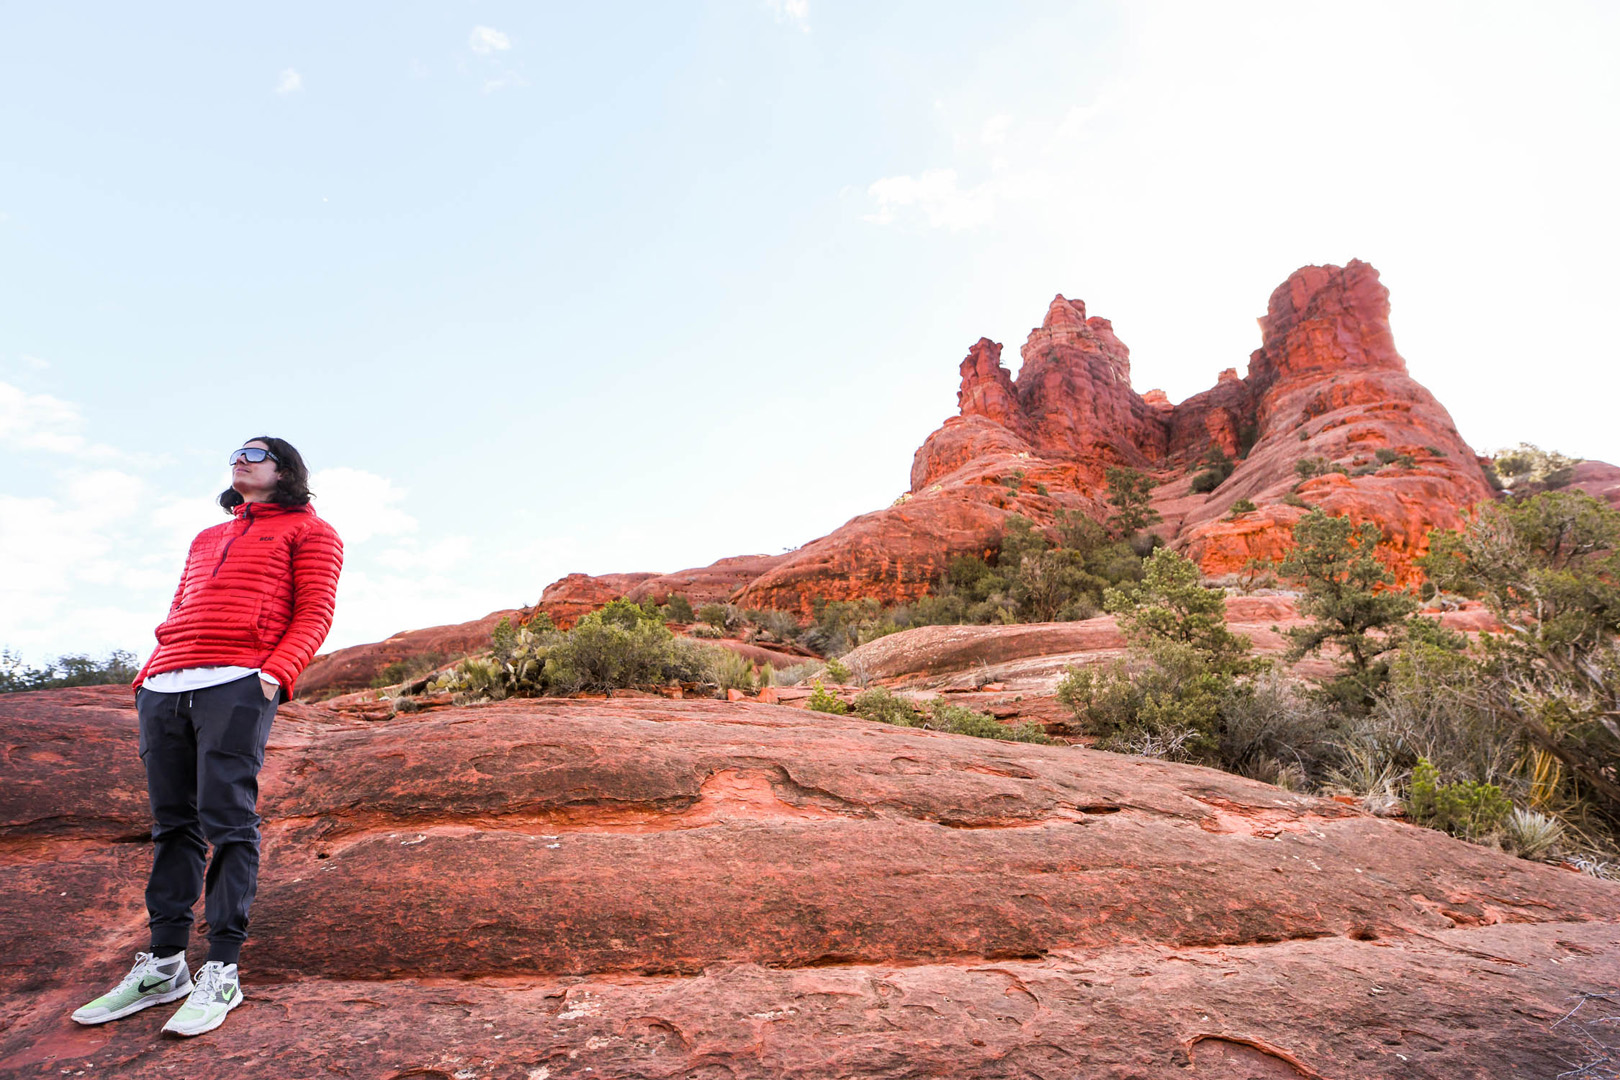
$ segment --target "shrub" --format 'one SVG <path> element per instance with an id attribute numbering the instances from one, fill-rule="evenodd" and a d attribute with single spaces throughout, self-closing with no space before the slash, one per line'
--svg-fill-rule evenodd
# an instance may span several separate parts
<path id="1" fill-rule="evenodd" d="M 741 621 L 741 615 L 736 608 L 728 604 L 708 603 L 698 608 L 697 615 L 700 620 L 724 632 L 737 626 Z"/>
<path id="2" fill-rule="evenodd" d="M 778 669 L 773 672 L 773 684 L 780 686 L 793 686 L 801 683 L 804 679 L 822 671 L 824 665 L 819 661 L 811 661 Z"/>
<path id="3" fill-rule="evenodd" d="M 1299 508 L 1309 509 L 1310 505 L 1295 491 L 1290 491 L 1281 496 L 1281 502 L 1287 505 Z"/>
<path id="4" fill-rule="evenodd" d="M 1388 465 L 1393 464 L 1402 468 L 1412 468 L 1415 464 L 1415 460 L 1412 455 L 1398 452 L 1390 448 L 1380 448 L 1375 451 L 1375 458 L 1380 465 Z"/>
<path id="5" fill-rule="evenodd" d="M 1620 821 L 1620 762 L 1613 718 L 1620 713 L 1620 550 L 1620 514 L 1588 495 L 1554 491 L 1481 506 L 1474 521 L 1459 533 L 1430 532 L 1430 554 L 1418 561 L 1438 589 L 1482 599 L 1508 631 L 1487 641 L 1488 673 L 1481 684 L 1490 708 L 1505 716 L 1530 747 L 1529 764 L 1534 804 L 1543 805 L 1555 790 L 1572 801 L 1597 800 L 1609 821 Z"/>
<path id="6" fill-rule="evenodd" d="M 1295 463 L 1295 471 L 1301 480 L 1307 480 L 1332 471 L 1332 463 L 1324 457 L 1316 456 L 1299 459 Z"/>
<path id="7" fill-rule="evenodd" d="M 1034 743 L 1047 743 L 1051 741 L 1037 724 L 1032 722 L 1016 725 L 1003 724 L 991 715 L 973 710 L 964 706 L 936 702 L 922 726 L 932 730 L 998 740 Z"/>
<path id="8" fill-rule="evenodd" d="M 1124 467 L 1109 467 L 1105 473 L 1109 503 L 1116 509 L 1107 522 L 1118 537 L 1127 538 L 1162 520 L 1161 514 L 1150 505 L 1154 481 L 1152 477 L 1139 471 Z"/>
<path id="9" fill-rule="evenodd" d="M 849 711 L 849 706 L 828 691 L 818 681 L 814 683 L 813 691 L 807 702 L 807 710 L 837 715 L 846 715 Z"/>
<path id="10" fill-rule="evenodd" d="M 1444 458 L 1448 457 L 1448 453 L 1444 450 L 1438 447 L 1431 445 L 1425 445 L 1424 450 L 1433 457 L 1440 458 Z"/>
<path id="11" fill-rule="evenodd" d="M 1552 451 L 1544 451 L 1532 444 L 1522 443 L 1516 448 L 1499 452 L 1493 459 L 1494 472 L 1504 488 L 1517 492 L 1528 490 L 1551 490 L 1567 486 L 1573 479 L 1574 469 L 1583 459 L 1571 457 Z"/>
<path id="12" fill-rule="evenodd" d="M 771 610 L 749 610 L 744 613 L 744 617 L 749 623 L 782 641 L 793 641 L 801 631 L 799 619 L 795 614 L 786 611 L 770 609 Z"/>
<path id="13" fill-rule="evenodd" d="M 1340 652 L 1339 675 L 1329 684 L 1330 692 L 1346 704 L 1364 711 L 1387 676 L 1387 654 L 1399 645 L 1404 620 L 1418 608 L 1416 598 L 1392 588 L 1395 579 L 1375 553 L 1382 534 L 1372 521 L 1356 526 L 1346 517 L 1332 517 L 1317 509 L 1300 520 L 1293 529 L 1296 545 L 1278 566 L 1279 575 L 1297 582 L 1305 589 L 1300 608 L 1313 622 L 1287 632 L 1292 641 L 1291 658 L 1296 660 L 1332 644 Z"/>
<path id="14" fill-rule="evenodd" d="M 1001 479 L 1000 483 L 1006 487 L 1010 492 L 1015 494 L 1019 492 L 1026 474 L 1021 470 L 1017 470 Z"/>
<path id="15" fill-rule="evenodd" d="M 549 649 L 542 671 L 548 689 L 562 693 L 585 691 L 605 691 L 617 688 L 662 685 L 675 681 L 694 681 L 706 674 L 703 647 L 677 639 L 659 622 L 641 622 L 632 627 L 587 615 L 563 639 Z"/>
<path id="16" fill-rule="evenodd" d="M 1446 775 L 1466 777 L 1481 782 L 1508 783 L 1522 752 L 1522 739 L 1512 719 L 1491 700 L 1489 670 L 1451 642 L 1432 643 L 1424 638 L 1438 626 L 1428 618 L 1411 619 L 1413 631 L 1389 665 L 1387 682 L 1377 691 L 1371 711 L 1349 723 L 1349 738 L 1373 749 L 1377 755 L 1402 772 L 1413 768 L 1419 760 L 1429 760 Z"/>
<path id="17" fill-rule="evenodd" d="M 1237 674 L 1248 669 L 1249 640 L 1226 629 L 1224 591 L 1201 586 L 1202 573 L 1196 564 L 1168 548 L 1160 548 L 1144 562 L 1144 579 L 1108 590 L 1104 601 L 1108 611 L 1118 614 L 1121 631 L 1133 645 L 1147 649 L 1164 642 L 1188 647 L 1209 668 L 1228 674 Z"/>
<path id="18" fill-rule="evenodd" d="M 1309 437 L 1309 433 L 1307 429 L 1301 428 L 1298 435 L 1298 440 L 1302 442 L 1308 441 Z"/>
<path id="19" fill-rule="evenodd" d="M 688 626 L 687 633 L 690 637 L 706 639 L 719 639 L 725 636 L 724 630 L 704 622 L 696 622 Z"/>
<path id="20" fill-rule="evenodd" d="M 435 652 L 393 662 L 383 667 L 370 683 L 371 689 L 378 689 L 411 681 L 432 671 L 446 661 L 443 654 Z M 495 630 L 500 631 L 502 624 L 509 625 L 504 618 Z"/>
<path id="21" fill-rule="evenodd" d="M 829 658 L 825 665 L 825 671 L 828 677 L 840 684 L 848 684 L 852 677 L 850 669 L 837 658 Z"/>
<path id="22" fill-rule="evenodd" d="M 1440 783 L 1439 772 L 1427 759 L 1421 759 L 1413 771 L 1408 800 L 1408 809 L 1414 819 L 1425 825 L 1471 839 L 1487 835 L 1499 826 L 1512 808 L 1511 802 L 1496 785 L 1468 780 L 1444 784 Z"/>
<path id="23" fill-rule="evenodd" d="M 1183 644 L 1162 642 L 1106 667 L 1070 668 L 1057 686 L 1058 701 L 1071 709 L 1082 731 L 1097 736 L 1099 748 L 1130 753 L 1144 740 L 1165 745 L 1175 760 L 1214 763 L 1219 749 L 1219 708 L 1231 686 L 1231 677 L 1212 671 L 1197 651 Z"/>
<path id="24" fill-rule="evenodd" d="M 581 618 L 573 630 L 561 634 L 546 620 L 515 629 L 506 624 L 491 640 L 500 644 L 487 657 L 471 657 L 431 682 L 431 690 L 447 690 L 483 698 L 556 694 L 705 681 L 714 663 L 710 648 L 673 636 L 659 616 L 627 601 L 617 601 Z"/>
<path id="25" fill-rule="evenodd" d="M 1339 758 L 1337 738 L 1341 727 L 1340 718 L 1320 700 L 1300 692 L 1296 685 L 1280 673 L 1270 669 L 1249 680 L 1241 680 L 1228 689 L 1219 706 L 1218 761 L 1225 770 L 1270 783 L 1279 783 L 1291 776 L 1297 779 L 1296 788 L 1319 779 Z"/>
<path id="26" fill-rule="evenodd" d="M 753 664 L 745 657 L 727 648 L 713 648 L 708 650 L 707 677 L 705 681 L 714 684 L 722 691 L 733 689 L 752 691 L 756 686 Z"/>
<path id="27" fill-rule="evenodd" d="M 696 617 L 694 610 L 686 597 L 680 594 L 670 594 L 662 608 L 662 614 L 666 622 L 685 624 L 693 622 Z"/>
<path id="28" fill-rule="evenodd" d="M 853 711 L 864 719 L 893 725 L 916 727 L 921 725 L 922 716 L 909 700 L 894 694 L 886 688 L 876 687 L 863 692 L 854 700 Z"/>
<path id="29" fill-rule="evenodd" d="M 1256 511 L 1257 507 L 1255 503 L 1249 499 L 1243 498 L 1234 502 L 1230 508 L 1229 519 L 1234 519 L 1238 516 Z"/>
<path id="30" fill-rule="evenodd" d="M 1194 475 L 1190 485 L 1190 492 L 1202 494 L 1213 492 L 1220 484 L 1223 478 L 1213 470 L 1204 470 Z"/>

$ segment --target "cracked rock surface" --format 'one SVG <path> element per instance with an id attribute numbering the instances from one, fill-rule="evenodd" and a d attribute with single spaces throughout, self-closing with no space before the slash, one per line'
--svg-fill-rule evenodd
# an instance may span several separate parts
<path id="1" fill-rule="evenodd" d="M 95 1029 L 73 1025 L 67 1013 L 117 980 L 146 939 L 142 887 L 151 855 L 133 709 L 123 688 L 92 688 L 0 697 L 0 1076 L 559 1077 L 1556 1077 L 1591 1053 L 1575 1027 L 1556 1023 L 1588 993 L 1620 996 L 1620 887 L 1218 772 L 1071 748 L 990 742 L 758 704 L 663 700 L 529 701 L 430 711 L 372 724 L 296 703 L 279 715 L 261 782 L 265 858 L 242 968 L 245 1003 L 218 1033 L 182 1043 L 159 1036 L 167 1005 Z"/>

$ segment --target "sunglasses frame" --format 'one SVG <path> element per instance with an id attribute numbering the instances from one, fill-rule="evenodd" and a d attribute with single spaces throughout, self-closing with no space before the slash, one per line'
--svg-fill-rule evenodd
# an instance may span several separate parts
<path id="1" fill-rule="evenodd" d="M 242 447 L 232 453 L 227 464 L 234 466 L 239 458 L 249 464 L 255 464 L 260 463 L 267 458 L 280 464 L 279 458 L 270 450 L 256 447 Z M 258 453 L 264 455 L 255 461 L 247 454 Z"/>

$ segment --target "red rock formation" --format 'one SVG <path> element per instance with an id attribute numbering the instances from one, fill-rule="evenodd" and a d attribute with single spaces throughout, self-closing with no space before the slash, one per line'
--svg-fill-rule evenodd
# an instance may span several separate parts
<path id="1" fill-rule="evenodd" d="M 1582 1033 L 1557 1021 L 1586 993 L 1620 994 L 1620 887 L 1215 771 L 1067 748 L 995 743 L 745 702 L 512 702 L 363 723 L 317 707 L 293 706 L 278 718 L 261 783 L 266 843 L 251 936 L 243 955 L 245 1001 L 224 1038 L 163 1042 L 164 1007 L 98 1028 L 76 1027 L 66 1014 L 118 976 L 144 941 L 145 810 L 130 697 L 117 687 L 0 696 L 0 741 L 8 771 L 0 796 L 0 1073 L 9 1076 L 321 1076 L 549 1078 L 1035 1076 L 1547 1076 L 1583 1059 Z"/>
<path id="2" fill-rule="evenodd" d="M 536 608 L 549 616 L 559 628 L 570 628 L 581 616 L 625 595 L 630 589 L 657 576 L 647 572 L 637 572 L 594 576 L 578 573 L 570 574 L 545 587 Z"/>
<path id="3" fill-rule="evenodd" d="M 723 558 L 708 566 L 683 570 L 651 577 L 630 587 L 624 595 L 637 602 L 650 598 L 662 603 L 675 594 L 683 595 L 693 606 L 727 601 L 738 589 L 761 576 L 784 560 L 784 556 L 752 555 Z"/>
<path id="4" fill-rule="evenodd" d="M 1430 528 L 1458 528 L 1473 505 L 1492 496 L 1483 474 L 1445 409 L 1409 375 L 1390 334 L 1388 293 L 1370 265 L 1353 260 L 1345 267 L 1306 267 L 1273 292 L 1267 315 L 1261 320 L 1264 345 L 1252 355 L 1245 390 L 1253 402 L 1257 441 L 1231 477 L 1198 507 L 1185 515 L 1177 542 L 1212 575 L 1239 572 L 1250 558 L 1274 558 L 1292 545 L 1290 530 L 1303 511 L 1281 503 L 1299 481 L 1294 465 L 1303 458 L 1319 458 L 1365 475 L 1330 474 L 1302 483 L 1297 494 L 1307 504 L 1383 527 L 1386 557 L 1402 582 L 1419 576 L 1411 560 L 1425 552 Z M 1239 498 L 1257 503 L 1260 513 L 1222 521 Z M 1379 463 L 1379 450 L 1411 456 L 1411 466 Z"/>

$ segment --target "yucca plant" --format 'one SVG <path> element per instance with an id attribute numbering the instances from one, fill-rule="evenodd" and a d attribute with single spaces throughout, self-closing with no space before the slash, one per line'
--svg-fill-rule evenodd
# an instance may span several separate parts
<path id="1" fill-rule="evenodd" d="M 1564 824 L 1557 818 L 1537 811 L 1515 808 L 1502 823 L 1506 840 L 1514 852 L 1527 859 L 1539 859 L 1555 850 L 1565 838 Z"/>

